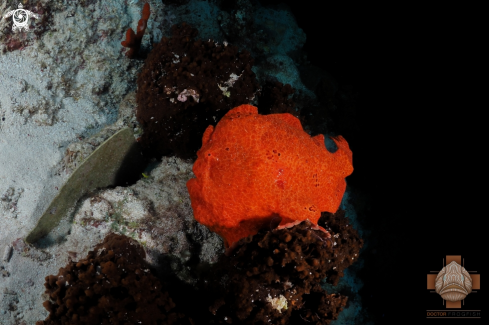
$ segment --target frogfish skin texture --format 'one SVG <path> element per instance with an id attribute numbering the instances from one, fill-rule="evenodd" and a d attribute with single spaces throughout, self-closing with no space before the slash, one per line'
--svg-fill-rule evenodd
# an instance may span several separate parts
<path id="1" fill-rule="evenodd" d="M 281 218 L 279 226 L 307 219 L 316 226 L 322 211 L 335 213 L 339 207 L 346 187 L 345 178 L 353 172 L 352 153 L 346 141 L 340 136 L 334 140 L 338 149 L 334 154 L 326 149 L 324 135 L 319 135 L 312 137 L 304 131 L 298 119 L 289 113 L 280 114 L 260 115 L 256 107 L 249 105 L 241 105 L 229 111 L 215 127 L 209 126 L 203 134 L 202 147 L 197 153 L 198 158 L 193 166 L 194 178 L 186 182 L 195 219 L 223 238 L 226 248 L 242 238 L 255 234 L 262 228 L 269 227 L 273 219 Z"/>

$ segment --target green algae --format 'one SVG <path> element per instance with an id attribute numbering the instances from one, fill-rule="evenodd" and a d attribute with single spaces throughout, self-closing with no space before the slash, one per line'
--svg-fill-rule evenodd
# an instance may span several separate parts
<path id="1" fill-rule="evenodd" d="M 29 233 L 25 239 L 26 243 L 33 243 L 45 236 L 58 225 L 60 221 L 81 197 L 99 188 L 119 185 L 121 178 L 126 177 L 130 173 L 139 169 L 144 165 L 137 142 L 135 141 L 133 132 L 131 128 L 126 127 L 118 131 L 104 142 L 87 157 L 77 168 L 60 190 L 58 194 L 40 218 L 34 229 Z"/>

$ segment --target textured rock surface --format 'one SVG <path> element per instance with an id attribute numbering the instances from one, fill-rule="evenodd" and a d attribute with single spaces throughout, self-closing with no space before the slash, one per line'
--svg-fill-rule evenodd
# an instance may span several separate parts
<path id="1" fill-rule="evenodd" d="M 327 275 L 327 282 L 336 284 L 344 269 L 356 261 L 363 242 L 354 227 L 344 227 L 348 221 L 344 216 L 344 211 L 340 210 L 336 215 L 324 213 L 319 222 L 331 231 L 333 237 L 329 240 L 323 232 L 311 229 L 312 224 L 306 221 L 290 228 L 261 231 L 257 234 L 240 240 L 230 257 L 222 257 L 212 271 L 212 275 L 200 284 L 205 289 L 209 290 L 210 311 L 215 317 L 216 323 L 225 324 L 227 320 L 232 323 L 247 324 L 265 323 L 278 324 L 305 324 L 311 322 L 315 324 L 329 324 L 332 320 L 337 319 L 340 312 L 346 305 L 347 297 L 343 295 L 324 291 L 320 284 Z"/>
<path id="2" fill-rule="evenodd" d="M 81 203 L 80 208 L 74 219 L 71 234 L 67 237 L 68 244 L 76 247 L 76 252 L 82 252 L 92 248 L 86 242 L 79 239 L 87 236 L 102 239 L 109 231 L 124 234 L 137 240 L 144 245 L 148 253 L 147 259 L 153 266 L 158 267 L 166 274 L 176 274 L 183 281 L 192 283 L 196 281 L 195 275 L 188 268 L 187 262 L 196 263 L 214 263 L 222 250 L 222 241 L 217 234 L 212 233 L 204 226 L 195 221 L 193 217 L 189 196 L 185 186 L 187 180 L 192 177 L 191 164 L 172 157 L 165 157 L 154 170 L 145 173 L 149 178 L 143 178 L 135 184 L 126 188 L 120 187 L 99 191 Z"/>

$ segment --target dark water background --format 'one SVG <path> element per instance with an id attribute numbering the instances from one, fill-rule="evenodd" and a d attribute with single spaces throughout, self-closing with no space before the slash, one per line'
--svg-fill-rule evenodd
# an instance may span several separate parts
<path id="1" fill-rule="evenodd" d="M 360 276 L 365 285 L 360 291 L 364 306 L 375 324 L 428 323 L 435 321 L 426 318 L 426 309 L 433 309 L 432 299 L 426 289 L 426 274 L 447 255 L 460 255 L 483 273 L 484 246 L 483 237 L 485 177 L 484 138 L 485 123 L 482 115 L 487 108 L 486 100 L 481 99 L 483 88 L 480 77 L 483 73 L 477 14 L 477 9 L 464 6 L 442 7 L 418 6 L 414 4 L 374 4 L 363 2 L 354 5 L 312 1 L 262 1 L 262 3 L 287 3 L 308 37 L 304 48 L 311 63 L 327 70 L 340 84 L 349 85 L 359 94 L 356 113 L 358 126 L 348 141 L 353 153 L 354 172 L 348 179 L 348 184 L 368 197 L 369 209 L 359 217 L 371 234 L 368 249 L 364 252 L 365 266 Z M 480 309 L 484 295 L 483 289 L 471 297 L 472 309 Z M 446 323 L 461 321 L 446 319 Z M 473 323 L 480 321 L 471 319 L 466 321 Z"/>

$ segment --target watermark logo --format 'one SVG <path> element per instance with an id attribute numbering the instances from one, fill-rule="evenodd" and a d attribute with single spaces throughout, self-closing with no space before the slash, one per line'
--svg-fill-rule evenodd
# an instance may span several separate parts
<path id="1" fill-rule="evenodd" d="M 6 13 L 6 14 L 2 17 L 7 18 L 11 16 L 13 21 L 12 31 L 16 32 L 17 30 L 22 31 L 23 28 L 26 31 L 30 30 L 28 26 L 30 17 L 38 19 L 39 15 L 32 12 L 28 10 L 23 9 L 23 6 L 20 2 L 18 5 L 18 9 L 13 10 Z"/>
<path id="2" fill-rule="evenodd" d="M 439 310 L 427 310 L 427 318 L 481 318 L 481 310 L 473 309 L 464 309 L 471 306 L 465 306 L 465 300 L 470 295 L 470 299 L 478 299 L 477 295 L 473 295 L 480 289 L 480 274 L 477 274 L 477 271 L 467 271 L 465 268 L 465 262 L 460 255 L 446 255 L 446 265 L 443 258 L 443 268 L 439 271 L 430 271 L 430 274 L 427 274 L 427 288 L 431 294 L 438 294 L 442 299 L 445 309 Z"/>

